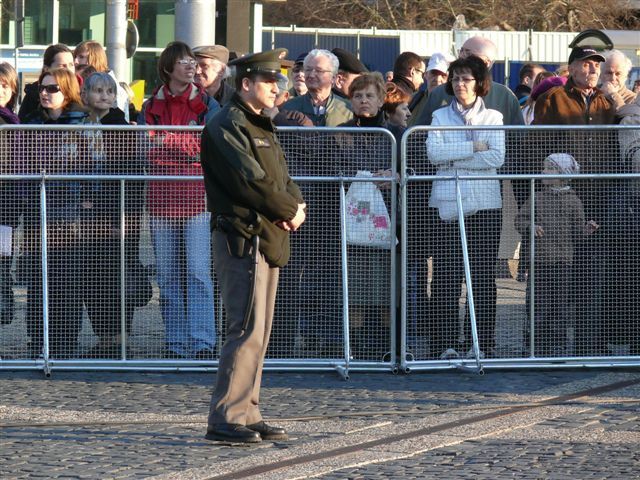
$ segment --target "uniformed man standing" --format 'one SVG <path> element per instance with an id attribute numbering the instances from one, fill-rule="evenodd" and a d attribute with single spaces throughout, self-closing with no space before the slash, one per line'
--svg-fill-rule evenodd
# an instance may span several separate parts
<path id="1" fill-rule="evenodd" d="M 209 208 L 212 213 L 214 253 L 214 263 L 227 315 L 226 339 L 221 352 L 216 385 L 212 396 L 206 439 L 245 443 L 287 439 L 285 429 L 265 425 L 259 409 L 259 396 L 263 363 L 271 331 L 279 269 L 287 263 L 290 253 L 289 232 L 297 230 L 305 220 L 305 204 L 299 189 L 289 176 L 283 153 L 276 138 L 270 118 L 262 114 L 263 108 L 272 108 L 278 91 L 276 74 L 280 72 L 280 60 L 287 54 L 284 48 L 238 58 L 228 64 L 236 69 L 235 81 L 236 91 L 230 102 L 207 124 L 203 133 L 201 159 Z"/>

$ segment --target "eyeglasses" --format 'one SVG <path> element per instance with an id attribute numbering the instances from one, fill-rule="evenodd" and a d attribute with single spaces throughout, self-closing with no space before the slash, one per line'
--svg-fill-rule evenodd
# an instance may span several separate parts
<path id="1" fill-rule="evenodd" d="M 314 73 L 319 75 L 327 73 L 332 73 L 332 71 L 330 70 L 324 70 L 316 68 L 304 68 L 304 71 L 305 75 L 310 75 L 308 74 Z"/>
<path id="2" fill-rule="evenodd" d="M 470 77 L 453 77 L 451 81 L 453 82 L 451 83 L 461 83 L 465 85 L 468 85 L 477 80 L 474 79 L 476 78 Z"/>
<path id="3" fill-rule="evenodd" d="M 419 70 L 421 69 L 414 68 L 415 72 L 416 72 L 421 76 L 422 76 L 426 73 L 425 72 L 424 70 Z"/>
<path id="4" fill-rule="evenodd" d="M 178 64 L 184 66 L 189 66 L 194 67 L 198 64 L 197 63 L 195 60 L 191 59 L 182 59 L 175 62 Z"/>
<path id="5" fill-rule="evenodd" d="M 60 86 L 56 84 L 51 84 L 49 85 L 39 85 L 38 90 L 40 94 L 44 91 L 45 91 L 50 94 L 52 94 L 60 92 Z"/>

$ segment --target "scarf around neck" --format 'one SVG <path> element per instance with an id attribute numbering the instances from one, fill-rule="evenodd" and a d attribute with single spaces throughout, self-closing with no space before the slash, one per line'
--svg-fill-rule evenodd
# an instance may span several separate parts
<path id="1" fill-rule="evenodd" d="M 451 103 L 451 108 L 454 115 L 461 119 L 465 126 L 478 125 L 478 120 L 477 118 L 485 109 L 484 103 L 481 97 L 477 97 L 474 103 L 471 107 L 467 108 L 462 107 L 455 97 Z M 477 141 L 477 132 L 474 130 L 466 130 L 467 140 Z"/>

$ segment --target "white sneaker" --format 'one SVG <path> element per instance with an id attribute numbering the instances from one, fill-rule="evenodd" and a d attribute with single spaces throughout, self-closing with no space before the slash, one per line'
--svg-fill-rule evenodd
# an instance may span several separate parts
<path id="1" fill-rule="evenodd" d="M 455 359 L 459 359 L 460 357 L 459 353 L 453 348 L 449 348 L 443 352 L 440 356 L 440 359 L 445 360 Z"/>
<path id="2" fill-rule="evenodd" d="M 466 354 L 465 358 L 468 359 L 475 359 L 475 354 L 473 348 L 471 348 Z M 483 351 L 479 351 L 479 357 L 480 359 L 484 359 L 485 357 L 485 355 Z"/>

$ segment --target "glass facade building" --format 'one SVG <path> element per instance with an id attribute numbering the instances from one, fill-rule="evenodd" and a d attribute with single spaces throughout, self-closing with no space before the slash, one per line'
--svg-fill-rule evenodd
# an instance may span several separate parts
<path id="1" fill-rule="evenodd" d="M 54 43 L 64 43 L 72 48 L 82 41 L 91 39 L 106 45 L 106 0 L 24 0 L 24 46 L 18 49 L 16 59 L 16 0 L 0 0 L 0 59 L 16 65 L 20 72 L 33 75 L 38 74 L 42 65 L 42 54 L 47 45 Z M 144 79 L 146 83 L 146 94 L 150 92 L 157 82 L 156 63 L 162 49 L 170 42 L 174 40 L 175 28 L 175 0 L 139 0 L 139 18 L 135 21 L 139 34 L 139 46 L 133 58 L 129 59 L 129 77 L 119 80 L 130 82 L 136 79 Z"/>

